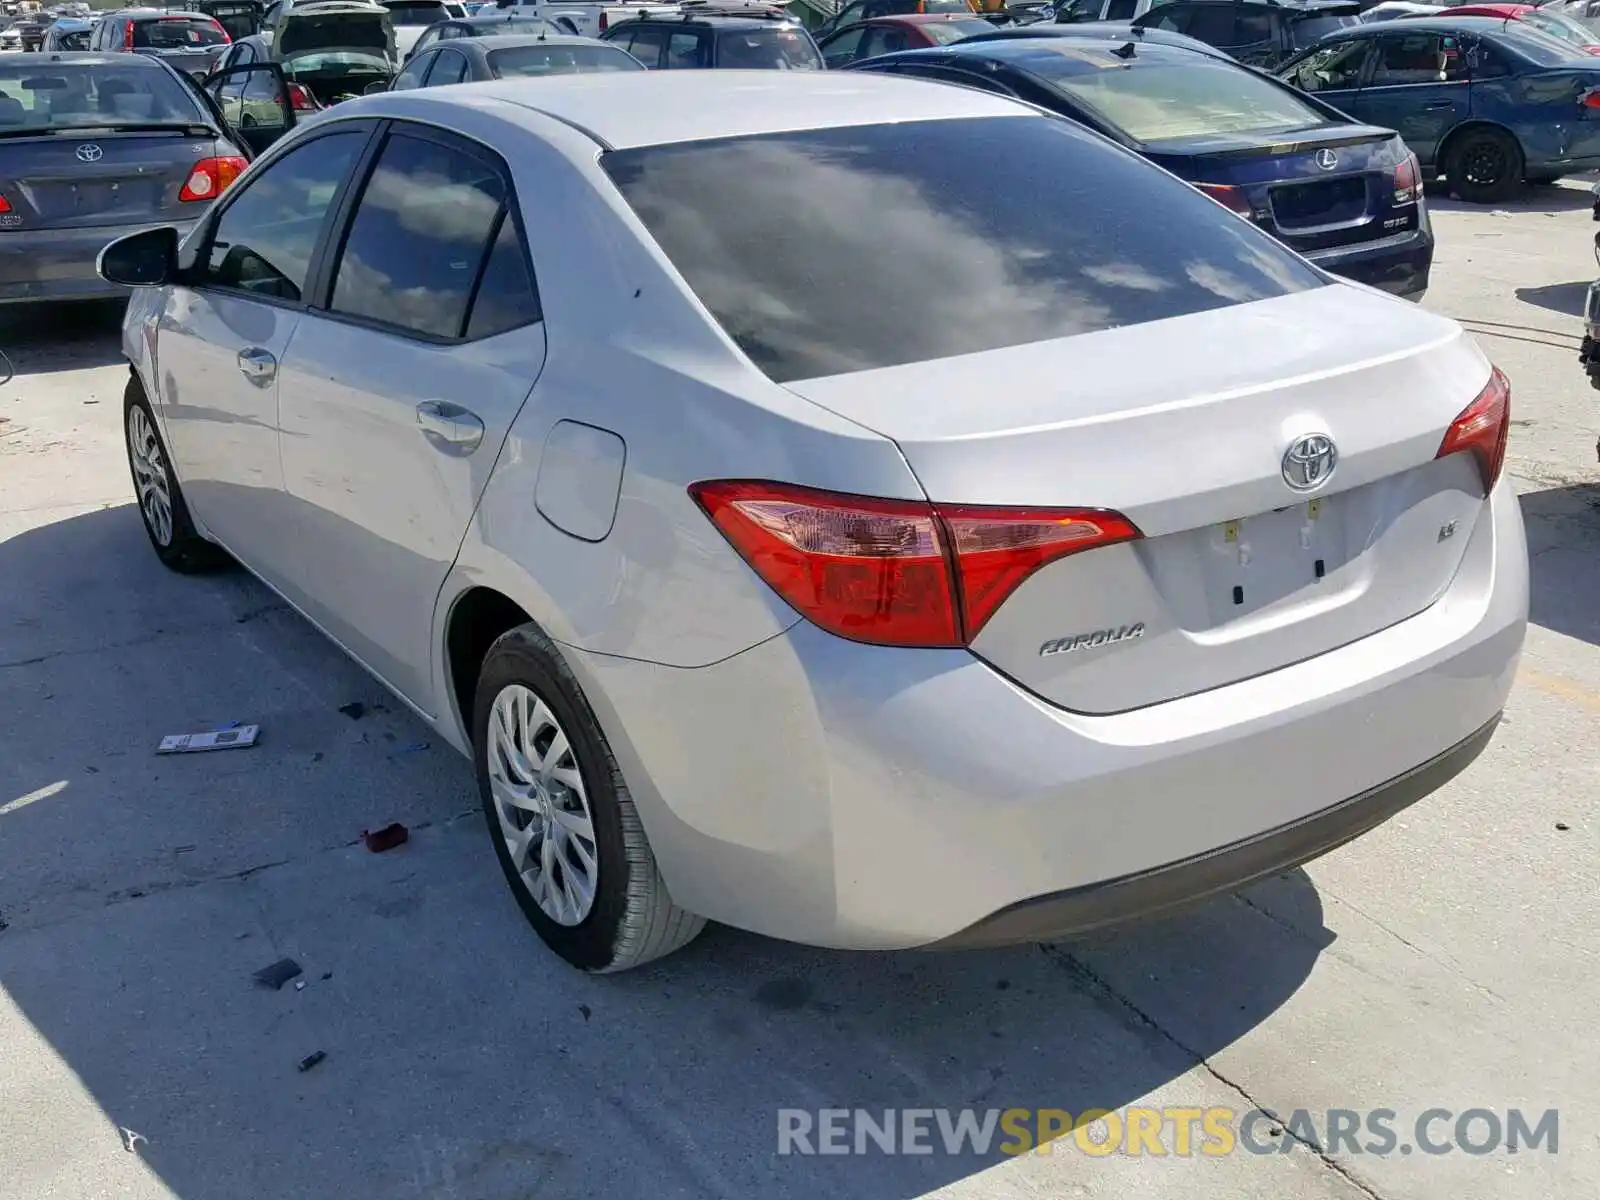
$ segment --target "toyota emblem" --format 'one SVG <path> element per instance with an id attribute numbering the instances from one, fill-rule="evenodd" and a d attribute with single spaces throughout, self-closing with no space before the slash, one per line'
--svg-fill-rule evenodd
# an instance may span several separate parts
<path id="1" fill-rule="evenodd" d="M 81 161 L 87 163 L 95 162 L 101 159 L 103 155 L 103 150 L 98 144 L 86 143 L 77 147 L 75 153 L 77 158 Z"/>
<path id="2" fill-rule="evenodd" d="M 1336 469 L 1338 456 L 1335 444 L 1329 435 L 1318 433 L 1303 436 L 1292 442 L 1284 454 L 1281 465 L 1282 478 L 1293 491 L 1304 493 L 1316 490 L 1328 481 Z"/>
<path id="3" fill-rule="evenodd" d="M 1333 170 L 1338 166 L 1339 160 L 1337 155 L 1332 149 L 1323 149 L 1316 152 L 1314 160 L 1317 166 L 1324 170 Z"/>

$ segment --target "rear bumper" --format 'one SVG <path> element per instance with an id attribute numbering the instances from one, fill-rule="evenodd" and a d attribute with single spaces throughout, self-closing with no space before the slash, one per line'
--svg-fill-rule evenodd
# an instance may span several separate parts
<path id="1" fill-rule="evenodd" d="M 1428 287 L 1435 242 L 1425 212 L 1419 229 L 1392 237 L 1305 254 L 1307 259 L 1327 271 L 1405 298 L 1420 299 Z"/>
<path id="2" fill-rule="evenodd" d="M 100 251 L 109 243 L 126 235 L 167 223 L 145 222 L 136 224 L 86 228 L 0 231 L 0 304 L 55 300 L 94 299 L 125 297 L 130 289 L 105 282 L 97 273 L 96 264 Z M 170 223 L 185 235 L 196 222 L 192 221 Z"/>
<path id="3" fill-rule="evenodd" d="M 1528 598 L 1526 545 L 1516 496 L 1503 481 L 1477 521 L 1455 581 L 1431 608 L 1378 634 L 1282 669 L 1173 701 L 1102 717 L 1065 711 L 1020 688 L 965 651 L 898 650 L 845 643 L 805 623 L 719 664 L 689 670 L 570 650 L 567 655 L 618 755 L 668 887 L 679 904 L 718 921 L 795 941 L 845 948 L 895 949 L 1030 940 L 1117 922 L 1203 897 L 1320 854 L 1418 799 L 1472 759 L 1506 702 L 1525 634 Z"/>

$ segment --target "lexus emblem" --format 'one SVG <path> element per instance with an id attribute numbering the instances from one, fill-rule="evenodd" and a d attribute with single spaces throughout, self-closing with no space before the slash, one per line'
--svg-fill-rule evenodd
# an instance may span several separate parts
<path id="1" fill-rule="evenodd" d="M 1323 149 L 1316 152 L 1314 160 L 1317 166 L 1324 170 L 1333 170 L 1338 166 L 1339 160 L 1337 155 L 1332 149 Z"/>
<path id="2" fill-rule="evenodd" d="M 87 143 L 77 146 L 75 153 L 77 158 L 82 162 L 89 163 L 99 161 L 103 156 L 103 149 L 97 144 Z"/>
<path id="3" fill-rule="evenodd" d="M 1338 456 L 1335 444 L 1329 435 L 1318 433 L 1303 436 L 1292 442 L 1284 454 L 1281 465 L 1282 477 L 1290 489 L 1301 493 L 1310 492 L 1322 487 L 1332 476 L 1337 466 Z"/>

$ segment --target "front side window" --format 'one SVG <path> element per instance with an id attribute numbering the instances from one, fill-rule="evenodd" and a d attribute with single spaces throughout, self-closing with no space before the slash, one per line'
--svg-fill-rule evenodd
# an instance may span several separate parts
<path id="1" fill-rule="evenodd" d="M 468 72 L 468 64 L 464 56 L 455 50 L 441 49 L 434 57 L 434 63 L 426 78 L 426 85 L 430 87 L 463 82 Z"/>
<path id="2" fill-rule="evenodd" d="M 435 55 L 425 53 L 413 57 L 403 70 L 396 75 L 390 86 L 391 91 L 415 89 L 421 86 L 424 77 L 433 63 Z"/>
<path id="3" fill-rule="evenodd" d="M 902 27 L 889 25 L 871 26 L 862 46 L 859 57 L 869 58 L 901 51 L 908 48 L 908 35 Z"/>
<path id="4" fill-rule="evenodd" d="M 1466 64 L 1460 50 L 1459 39 L 1449 34 L 1426 33 L 1407 35 L 1390 35 L 1379 38 L 1375 63 L 1370 83 L 1374 87 L 1449 82 L 1466 78 Z"/>
<path id="5" fill-rule="evenodd" d="M 1230 63 L 1195 53 L 1140 64 L 1139 60 L 1111 70 L 1116 61 L 1109 52 L 1081 56 L 1061 54 L 1046 48 L 1017 59 L 1015 64 L 1048 81 L 1052 87 L 1139 143 L 1223 134 L 1284 132 L 1329 124 L 1328 119 L 1288 88 Z"/>
<path id="6" fill-rule="evenodd" d="M 1362 67 L 1367 57 L 1370 41 L 1361 39 L 1334 43 L 1320 48 L 1303 59 L 1287 73 L 1289 82 L 1307 93 L 1352 90 L 1359 85 Z"/>
<path id="7" fill-rule="evenodd" d="M 334 279 L 331 310 L 434 337 L 453 338 L 462 335 L 473 288 L 500 218 L 505 192 L 500 174 L 480 157 L 433 141 L 399 134 L 389 137 L 357 203 Z"/>
<path id="8" fill-rule="evenodd" d="M 367 137 L 364 130 L 326 134 L 296 147 L 266 167 L 231 198 L 217 222 L 197 270 L 197 286 L 221 287 L 292 302 L 300 301 L 307 281 L 311 259 L 334 196 L 358 157 Z"/>
<path id="9" fill-rule="evenodd" d="M 830 67 L 839 67 L 860 57 L 859 50 L 869 27 L 860 26 L 847 29 L 826 40 L 822 48 L 826 65 Z"/>
<path id="10" fill-rule="evenodd" d="M 602 167 L 697 296 L 755 364 L 779 382 L 861 371 L 1053 339 L 1189 314 L 1321 287 L 1325 280 L 1288 250 L 1169 174 L 1073 124 L 1046 116 L 1021 115 L 833 128 L 637 148 L 602 154 Z"/>

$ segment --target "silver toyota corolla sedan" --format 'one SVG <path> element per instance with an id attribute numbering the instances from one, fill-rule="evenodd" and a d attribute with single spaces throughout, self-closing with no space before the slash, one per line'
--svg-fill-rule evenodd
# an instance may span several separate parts
<path id="1" fill-rule="evenodd" d="M 1455 323 L 1320 272 L 1188 185 L 1097 136 L 999 96 L 891 76 L 653 71 L 469 85 L 355 99 L 273 146 L 183 239 L 151 232 L 109 246 L 101 270 L 137 291 L 124 330 L 128 454 L 151 543 L 174 569 L 199 570 L 226 550 L 306 615 L 474 762 L 495 851 L 521 906 L 551 949 L 588 971 L 630 967 L 685 944 L 709 918 L 785 939 L 842 948 L 974 946 L 1060 937 L 1223 891 L 1314 857 L 1376 825 L 1455 775 L 1486 745 L 1506 698 L 1525 633 L 1528 563 L 1518 503 L 1501 473 L 1509 420 L 1508 384 Z"/>

